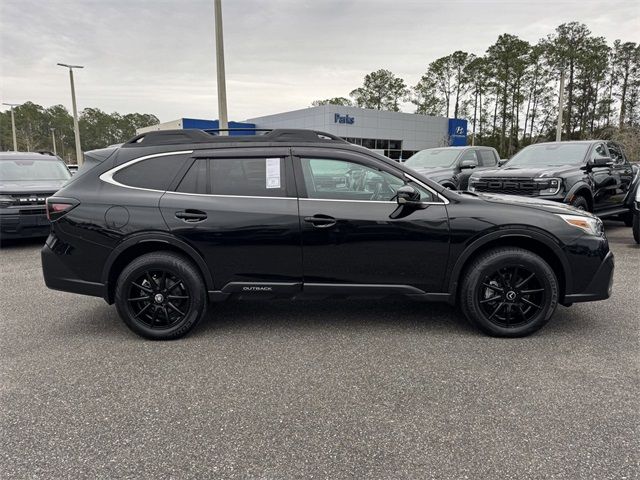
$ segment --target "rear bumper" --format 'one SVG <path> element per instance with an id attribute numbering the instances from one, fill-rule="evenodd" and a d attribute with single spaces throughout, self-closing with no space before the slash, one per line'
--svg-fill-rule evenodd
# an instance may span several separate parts
<path id="1" fill-rule="evenodd" d="M 576 294 L 565 295 L 563 303 L 568 304 L 580 302 L 588 302 L 608 299 L 611 296 L 613 284 L 614 264 L 614 256 L 610 250 L 606 256 L 590 282 L 584 291 Z"/>
<path id="2" fill-rule="evenodd" d="M 29 215 L 14 213 L 9 214 L 0 214 L 0 240 L 36 237 L 46 237 L 50 231 L 50 223 L 45 213 L 27 214 Z"/>
<path id="3" fill-rule="evenodd" d="M 93 296 L 104 297 L 105 288 L 104 284 L 85 281 L 77 277 L 61 260 L 58 254 L 53 251 L 47 244 L 41 249 L 41 257 L 44 280 L 47 287 L 51 289 Z"/>

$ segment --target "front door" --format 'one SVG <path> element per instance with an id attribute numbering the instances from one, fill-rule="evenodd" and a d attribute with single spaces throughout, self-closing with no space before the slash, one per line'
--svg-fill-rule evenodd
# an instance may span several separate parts
<path id="1" fill-rule="evenodd" d="M 205 259 L 211 272 L 216 289 L 228 293 L 246 293 L 289 294 L 301 289 L 302 275 L 302 254 L 297 202 L 289 148 L 278 148 L 265 155 L 263 150 L 256 154 L 251 148 L 229 150 L 215 150 L 196 152 L 190 167 L 182 179 L 174 185 L 173 191 L 167 191 L 160 200 L 161 212 L 172 233 L 196 248 Z"/>
<path id="2" fill-rule="evenodd" d="M 390 219 L 390 214 L 396 210 L 395 191 L 409 181 L 402 172 L 372 157 L 354 152 L 337 152 L 310 148 L 295 148 L 293 152 L 297 186 L 300 194 L 299 207 L 302 230 L 304 285 L 305 291 L 332 289 L 357 293 L 366 293 L 377 288 L 402 293 L 441 292 L 449 255 L 449 232 L 447 212 L 445 202 L 428 188 L 412 183 L 421 192 L 423 201 L 428 203 L 426 208 L 415 211 L 403 218 Z"/>

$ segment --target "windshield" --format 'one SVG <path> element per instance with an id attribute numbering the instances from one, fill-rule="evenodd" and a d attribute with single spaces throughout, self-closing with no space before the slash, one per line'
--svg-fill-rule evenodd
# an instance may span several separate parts
<path id="1" fill-rule="evenodd" d="M 458 157 L 462 150 L 454 149 L 427 149 L 416 153 L 408 159 L 404 164 L 410 167 L 415 168 L 446 167 L 452 166 Z"/>
<path id="2" fill-rule="evenodd" d="M 530 145 L 519 152 L 505 165 L 506 167 L 519 166 L 546 166 L 575 165 L 583 163 L 590 145 L 586 143 L 559 143 L 555 144 L 546 144 Z"/>
<path id="3" fill-rule="evenodd" d="M 0 181 L 35 181 L 58 180 L 66 180 L 71 176 L 64 164 L 60 161 L 52 160 L 22 159 L 16 159 L 14 160 L 0 160 Z"/>

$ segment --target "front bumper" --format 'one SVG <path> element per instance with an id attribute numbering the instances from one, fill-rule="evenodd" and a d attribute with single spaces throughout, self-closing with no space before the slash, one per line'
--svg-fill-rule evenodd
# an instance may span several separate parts
<path id="1" fill-rule="evenodd" d="M 563 304 L 568 304 L 580 302 L 588 302 L 608 299 L 612 293 L 614 269 L 614 258 L 613 254 L 610 250 L 593 276 L 591 281 L 583 291 L 579 293 L 565 295 Z"/>
<path id="2" fill-rule="evenodd" d="M 6 213 L 0 214 L 0 239 L 4 240 L 11 239 L 37 237 L 46 237 L 50 231 L 50 223 L 45 213 L 41 213 L 39 208 L 37 213 L 33 210 L 26 210 L 33 213 L 26 214 L 24 213 Z"/>

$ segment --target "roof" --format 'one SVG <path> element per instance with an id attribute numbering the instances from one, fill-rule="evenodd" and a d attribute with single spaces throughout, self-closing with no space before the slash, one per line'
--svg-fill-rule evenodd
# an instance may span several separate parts
<path id="1" fill-rule="evenodd" d="M 9 152 L 0 152 L 0 160 L 52 160 L 63 161 L 60 157 L 47 153 L 27 152 L 17 152 L 11 151 Z"/>

